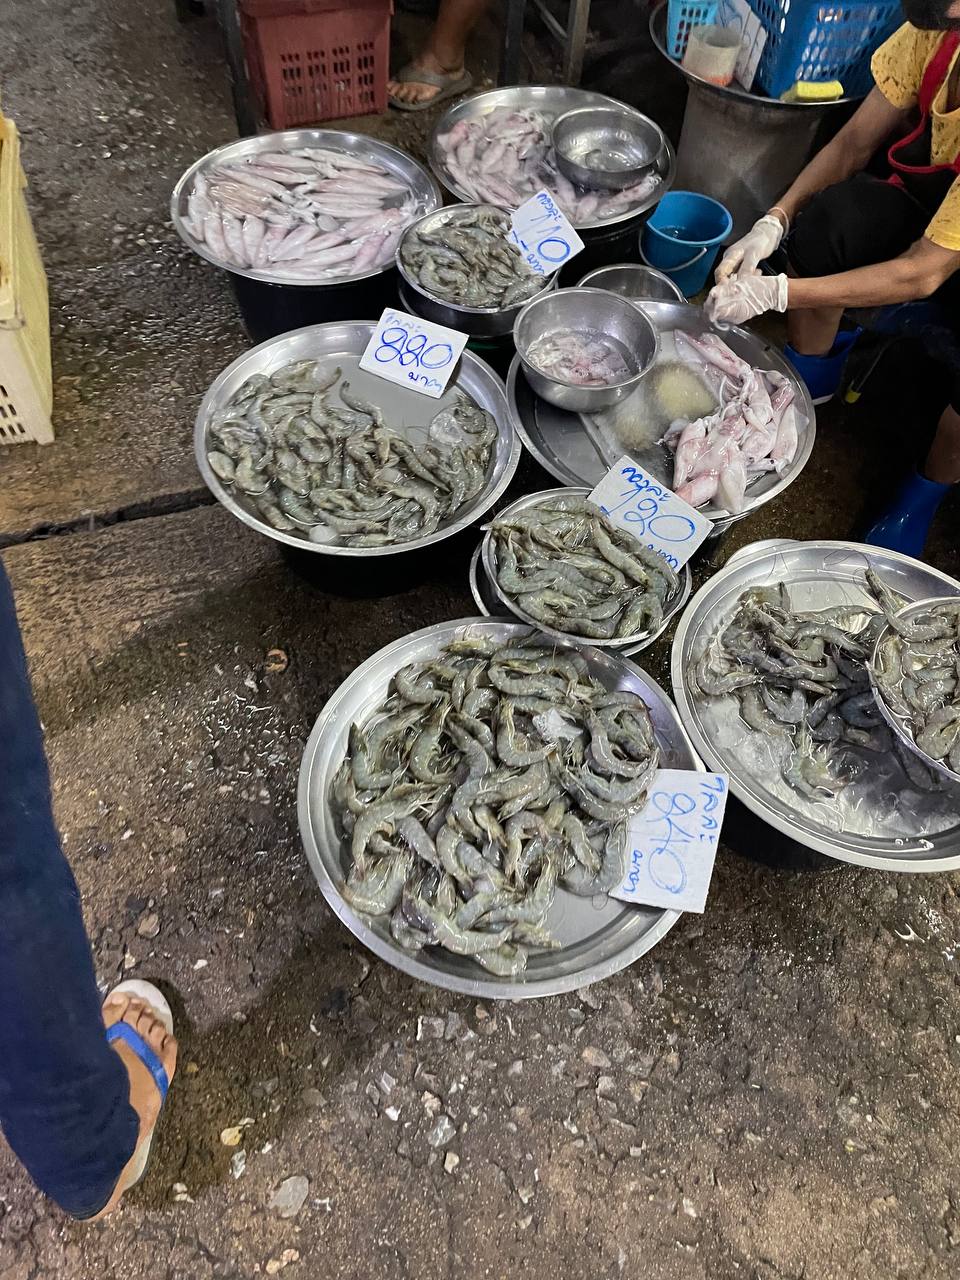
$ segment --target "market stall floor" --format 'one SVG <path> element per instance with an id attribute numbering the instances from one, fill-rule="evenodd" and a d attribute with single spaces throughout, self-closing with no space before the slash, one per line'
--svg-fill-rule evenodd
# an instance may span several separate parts
<path id="1" fill-rule="evenodd" d="M 227 286 L 177 241 L 166 219 L 168 191 L 186 164 L 233 132 L 215 34 L 202 24 L 180 31 L 170 5 L 86 3 L 24 9 L 0 52 L 3 106 L 20 124 L 36 222 L 49 272 L 54 315 L 57 444 L 0 450 L 0 539 L 17 598 L 46 733 L 65 848 L 79 879 L 100 982 L 126 975 L 159 980 L 173 1000 L 181 1057 L 146 1179 L 111 1221 L 74 1225 L 39 1195 L 5 1147 L 0 1149 L 0 1280 L 292 1277 L 394 1280 L 423 1276 L 705 1280 L 956 1276 L 960 1228 L 954 1169 L 960 1142 L 960 911 L 956 876 L 905 877 L 846 868 L 799 872 L 778 869 L 772 837 L 738 830 L 721 851 L 706 915 L 684 917 L 661 944 L 632 968 L 585 992 L 524 1005 L 483 1004 L 418 985 L 366 954 L 326 908 L 302 854 L 294 810 L 300 750 L 327 695 L 378 647 L 420 626 L 471 613 L 466 553 L 378 603 L 332 595 L 204 497 L 191 452 L 192 421 L 201 391 L 246 344 Z M 716 561 L 753 538 L 850 535 L 871 494 L 904 462 L 855 413 L 825 411 L 812 463 L 784 497 L 733 528 Z M 941 513 L 929 555 L 940 569 L 960 573 L 957 504 Z M 364 124 L 421 154 L 430 115 Z M 545 476 L 524 459 L 512 492 L 544 487 Z M 669 636 L 642 663 L 665 684 Z"/>

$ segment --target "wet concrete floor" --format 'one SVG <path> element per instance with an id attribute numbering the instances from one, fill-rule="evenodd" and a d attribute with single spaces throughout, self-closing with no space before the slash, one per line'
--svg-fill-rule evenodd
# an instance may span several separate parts
<path id="1" fill-rule="evenodd" d="M 745 830 L 721 850 L 706 915 L 684 917 L 654 952 L 600 986 L 533 1004 L 489 1004 L 416 985 L 360 948 L 326 907 L 304 859 L 296 825 L 296 777 L 304 741 L 323 702 L 356 665 L 384 644 L 428 623 L 472 614 L 464 547 L 421 582 L 374 602 L 333 594 L 204 498 L 191 449 L 192 422 L 202 390 L 248 344 L 226 284 L 176 240 L 166 213 L 170 189 L 185 165 L 234 132 L 216 34 L 206 22 L 179 28 L 171 5 L 37 4 L 8 20 L 0 61 L 3 104 L 22 129 L 30 197 L 50 279 L 54 330 L 57 444 L 0 449 L 0 525 L 46 732 L 65 847 L 80 883 L 100 981 L 107 987 L 123 973 L 159 980 L 174 1001 L 182 1061 L 145 1180 L 114 1219 L 74 1225 L 39 1196 L 6 1150 L 0 1148 L 0 1280 L 172 1278 L 493 1276 L 651 1276 L 652 1280 L 955 1277 L 960 1253 L 960 1207 L 954 1174 L 960 1139 L 957 877 L 899 876 L 857 869 L 787 870 L 769 831 Z M 715 562 L 755 538 L 846 537 L 904 455 L 863 413 L 824 413 L 812 462 L 783 498 L 736 527 Z M 957 506 L 945 507 L 930 548 L 932 563 L 957 574 Z M 420 152 L 430 117 L 361 123 Z M 307 1179 L 307 1194 L 295 1216 L 282 1217 L 273 1194 L 290 1177 Z M 668 638 L 642 659 L 667 684 Z M 516 487 L 540 487 L 544 477 L 527 461 Z"/>

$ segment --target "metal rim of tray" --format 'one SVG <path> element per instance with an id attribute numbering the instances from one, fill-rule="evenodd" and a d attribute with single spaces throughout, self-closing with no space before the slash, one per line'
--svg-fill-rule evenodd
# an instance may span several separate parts
<path id="1" fill-rule="evenodd" d="M 919 746 L 915 739 L 912 729 L 890 706 L 876 678 L 877 661 L 882 644 L 890 635 L 892 629 L 888 623 L 877 637 L 867 667 L 872 689 L 880 711 L 889 726 L 906 748 L 930 769 L 956 784 L 960 784 L 960 775 L 943 762 L 932 757 Z M 897 612 L 897 618 L 906 621 L 917 615 L 934 612 L 939 605 L 957 605 L 957 596 L 939 596 L 910 603 Z"/>
<path id="2" fill-rule="evenodd" d="M 619 262 L 593 268 L 584 275 L 577 283 L 577 287 L 598 288 L 617 293 L 596 279 L 607 273 L 624 269 L 636 269 L 660 279 L 671 294 L 671 299 L 661 299 L 637 297 L 622 293 L 617 295 L 625 298 L 633 304 L 638 306 L 646 302 L 673 300 L 682 305 L 686 305 L 686 298 L 682 291 L 665 273 L 644 263 Z"/>
<path id="3" fill-rule="evenodd" d="M 824 102 L 787 102 L 748 91 L 737 85 L 719 86 L 689 71 L 671 55 L 666 46 L 667 3 L 657 5 L 650 14 L 649 29 L 653 42 L 662 56 L 692 85 L 722 97 L 733 98 L 744 103 L 760 107 L 772 107 L 788 111 L 808 111 L 814 108 L 822 109 L 858 101 L 858 98 L 846 96 Z"/>
<path id="4" fill-rule="evenodd" d="M 463 202 L 429 211 L 411 223 L 405 228 L 398 246 L 396 265 L 402 282 L 419 295 L 431 302 L 452 308 L 468 317 L 494 317 L 512 312 L 518 313 L 525 305 L 551 292 L 555 286 L 559 268 L 545 277 L 545 284 L 533 294 L 508 308 L 493 306 L 484 307 L 472 306 L 445 298 L 429 291 L 412 278 L 404 265 L 401 254 L 404 242 L 408 236 L 420 229 L 432 219 L 439 225 L 445 225 L 461 209 L 490 209 L 503 213 L 503 209 L 499 206 L 481 202 Z"/>
<path id="5" fill-rule="evenodd" d="M 316 720 L 303 754 L 298 781 L 298 821 L 307 859 L 328 905 L 355 937 L 388 964 L 423 982 L 477 998 L 524 999 L 555 995 L 581 988 L 622 970 L 662 940 L 680 917 L 680 912 L 618 903 L 604 894 L 601 909 L 617 912 L 600 930 L 554 952 L 532 952 L 524 980 L 495 979 L 467 960 L 431 947 L 429 954 L 438 963 L 429 963 L 404 950 L 349 907 L 339 890 L 343 880 L 342 845 L 332 826 L 318 825 L 317 818 L 330 819 L 328 784 L 343 758 L 349 724 L 358 715 L 368 714 L 384 699 L 391 677 L 402 665 L 436 654 L 446 643 L 463 634 L 484 634 L 503 641 L 536 632 L 525 624 L 504 619 L 468 618 L 437 624 L 403 637 L 382 648 L 354 670 L 332 695 Z M 664 724 L 669 730 L 670 767 L 704 770 L 669 697 L 650 675 L 621 655 L 577 645 L 595 675 L 602 671 L 620 689 L 626 680 L 648 705 L 661 737 Z M 581 904 L 584 912 L 595 909 L 595 899 L 578 898 L 561 889 L 557 898 Z M 332 833 L 336 848 L 328 848 L 327 832 Z"/>
<path id="6" fill-rule="evenodd" d="M 228 511 L 255 531 L 298 550 L 329 555 L 365 558 L 388 556 L 421 550 L 452 536 L 482 517 L 506 490 L 518 465 L 521 448 L 500 380 L 486 362 L 464 349 L 457 376 L 449 385 L 461 389 L 495 418 L 499 433 L 493 447 L 492 466 L 483 490 L 451 521 L 426 537 L 381 547 L 354 547 L 309 542 L 307 538 L 277 530 L 246 509 L 214 474 L 207 459 L 209 423 L 248 376 L 299 359 L 359 359 L 376 326 L 375 322 L 332 322 L 293 330 L 251 348 L 228 366 L 209 387 L 198 410 L 194 431 L 194 446 L 197 465 L 208 488 Z M 415 394 L 386 381 L 383 385 L 403 394 Z M 439 406 L 440 402 L 422 396 L 426 404 Z"/>
<path id="7" fill-rule="evenodd" d="M 426 201 L 425 214 L 439 209 L 442 203 L 442 193 L 433 176 L 412 157 L 401 149 L 364 134 L 320 128 L 288 130 L 242 138 L 213 149 L 190 166 L 176 183 L 170 201 L 171 218 L 179 236 L 189 248 L 214 266 L 233 274 L 261 283 L 294 288 L 322 288 L 353 284 L 372 278 L 392 269 L 395 264 L 393 260 L 361 274 L 299 280 L 229 264 L 217 259 L 203 243 L 197 243 L 184 224 L 182 210 L 192 189 L 194 179 L 200 171 L 224 162 L 270 150 L 290 151 L 300 147 L 315 145 L 352 155 L 378 159 L 390 173 L 406 182 L 419 201 Z"/>
<path id="8" fill-rule="evenodd" d="M 574 224 L 579 231 L 607 228 L 638 218 L 657 203 L 673 184 L 676 170 L 676 156 L 672 144 L 657 124 L 635 108 L 607 95 L 568 86 L 554 85 L 514 86 L 486 91 L 455 103 L 444 112 L 435 126 L 430 138 L 429 161 L 434 176 L 460 202 L 472 201 L 472 197 L 456 184 L 446 171 L 438 139 L 461 120 L 477 118 L 500 106 L 525 107 L 549 112 L 554 109 L 547 103 L 556 103 L 555 116 L 580 106 L 613 107 L 639 117 L 660 130 L 664 162 L 660 185 L 651 192 L 650 197 L 623 213 L 611 218 L 590 220 Z"/>
<path id="9" fill-rule="evenodd" d="M 696 509 L 720 531 L 745 518 L 783 492 L 802 472 L 812 453 L 816 435 L 815 409 L 806 387 L 778 349 L 750 331 L 733 326 L 718 332 L 709 324 L 701 308 L 685 304 L 644 300 L 633 302 L 651 321 L 659 334 L 685 327 L 683 321 L 699 320 L 693 332 L 714 331 L 739 354 L 758 368 L 769 368 L 788 377 L 794 387 L 796 407 L 806 416 L 807 424 L 799 441 L 797 452 L 787 471 L 780 477 L 774 472 L 762 473 L 746 490 L 746 504 L 743 512 L 732 514 L 705 505 Z M 578 474 L 543 449 L 532 434 L 521 405 L 521 396 L 527 393 L 536 401 L 540 400 L 524 378 L 521 386 L 522 363 L 518 354 L 512 361 L 506 380 L 506 392 L 515 427 L 524 445 L 539 464 L 561 484 L 571 486 L 587 485 L 592 489 L 610 467 L 606 464 L 592 476 Z M 579 430 L 589 440 L 590 435 L 581 422 Z M 574 420 L 588 415 L 568 414 Z M 748 348 L 747 353 L 739 351 L 740 344 Z M 564 413 L 550 406 L 551 412 Z M 769 477 L 777 477 L 769 484 Z"/>
<path id="10" fill-rule="evenodd" d="M 887 839 L 835 832 L 818 824 L 795 822 L 772 806 L 773 797 L 753 783 L 741 780 L 727 756 L 719 752 L 701 724 L 685 673 L 691 664 L 696 629 L 709 611 L 719 613 L 719 604 L 728 603 L 731 608 L 740 592 L 758 580 L 789 583 L 787 562 L 776 558 L 804 553 L 822 557 L 823 562 L 851 563 L 851 557 L 860 556 L 863 568 L 878 561 L 914 572 L 919 570 L 960 593 L 960 584 L 944 573 L 900 553 L 851 542 L 827 540 L 810 541 L 766 540 L 764 550 L 754 555 L 752 545 L 743 548 L 698 590 L 684 612 L 673 641 L 671 656 L 671 681 L 678 712 L 697 753 L 705 760 L 709 768 L 728 774 L 730 791 L 760 819 L 798 843 L 838 861 L 880 870 L 918 873 L 960 870 L 960 823 L 951 842 L 949 831 L 926 837 Z M 750 566 L 768 568 L 767 578 L 753 579 L 740 576 Z M 711 635 L 730 610 L 717 617 Z M 889 854 L 882 852 L 883 846 L 895 851 Z"/>
<path id="11" fill-rule="evenodd" d="M 584 643 L 599 648 L 627 654 L 639 652 L 648 647 L 660 636 L 689 598 L 692 588 L 692 576 L 688 564 L 678 573 L 679 585 L 664 607 L 661 623 L 654 631 L 640 632 L 614 640 L 598 639 L 566 632 L 546 625 L 529 615 L 500 587 L 495 574 L 495 550 L 491 530 L 487 529 L 480 545 L 480 561 L 487 581 L 495 596 L 510 614 L 554 639 L 567 643 Z M 591 491 L 583 486 L 544 490 L 525 495 L 496 513 L 494 519 L 501 519 L 557 498 L 568 497 L 587 497 Z"/>

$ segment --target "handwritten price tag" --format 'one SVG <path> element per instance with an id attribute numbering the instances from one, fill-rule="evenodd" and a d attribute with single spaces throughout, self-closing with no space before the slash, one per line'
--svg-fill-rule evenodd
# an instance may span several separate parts
<path id="1" fill-rule="evenodd" d="M 512 229 L 509 238 L 517 245 L 532 268 L 544 274 L 553 273 L 583 249 L 584 243 L 549 193 L 543 190 L 524 202 L 511 216 Z"/>
<path id="2" fill-rule="evenodd" d="M 629 533 L 650 549 L 662 555 L 675 570 L 681 568 L 713 530 L 712 522 L 652 477 L 630 458 L 624 454 L 588 496 L 588 500 L 601 509 L 616 526 Z"/>
<path id="3" fill-rule="evenodd" d="M 467 335 L 388 307 L 382 314 L 360 361 L 360 368 L 402 386 L 415 390 L 432 398 L 439 398 L 443 393 L 467 342 Z"/>
<path id="4" fill-rule="evenodd" d="M 722 775 L 680 770 L 658 770 L 645 808 L 629 821 L 627 870 L 621 886 L 612 892 L 612 896 L 624 901 L 661 908 L 702 913 L 705 908 L 728 792 L 727 778 Z"/>

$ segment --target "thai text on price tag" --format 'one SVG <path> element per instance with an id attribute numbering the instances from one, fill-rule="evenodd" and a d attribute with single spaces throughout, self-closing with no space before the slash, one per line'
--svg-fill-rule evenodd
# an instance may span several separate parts
<path id="1" fill-rule="evenodd" d="M 544 274 L 553 273 L 583 249 L 584 243 L 549 193 L 543 190 L 524 202 L 511 215 L 512 230 L 509 238 L 517 245 L 532 268 Z"/>
<path id="2" fill-rule="evenodd" d="M 630 819 L 628 824 L 626 872 L 620 887 L 612 891 L 612 896 L 624 901 L 661 908 L 702 913 L 705 908 L 728 792 L 727 778 L 723 775 L 662 768 L 656 775 L 645 808 Z"/>
<path id="3" fill-rule="evenodd" d="M 360 361 L 360 368 L 405 387 L 415 390 L 432 398 L 439 398 L 443 393 L 467 342 L 467 335 L 389 307 L 382 314 Z"/>
<path id="4" fill-rule="evenodd" d="M 645 546 L 661 555 L 675 569 L 681 568 L 713 530 L 712 522 L 647 473 L 629 457 L 624 454 L 588 496 L 588 500 L 600 508 L 613 524 L 634 536 Z"/>

